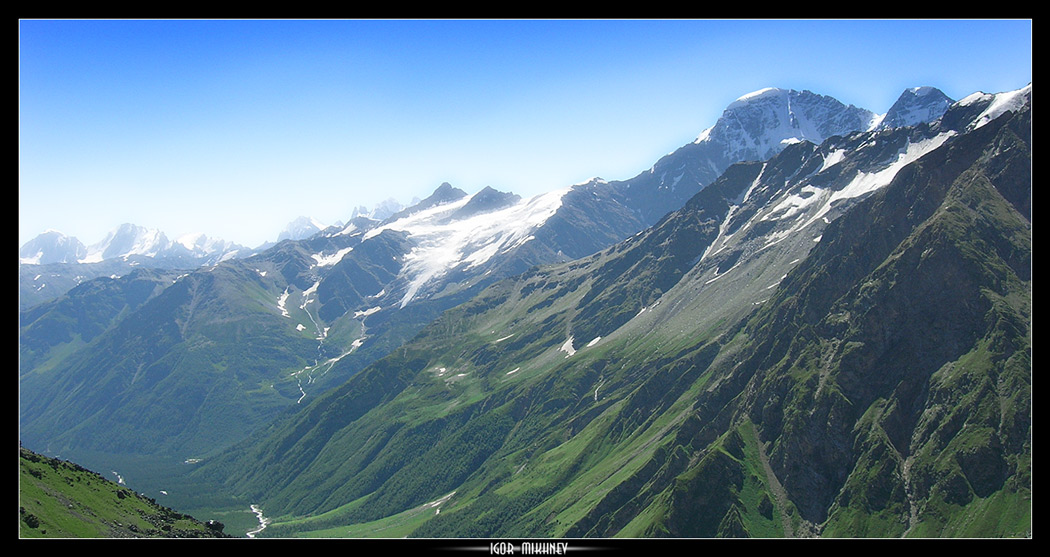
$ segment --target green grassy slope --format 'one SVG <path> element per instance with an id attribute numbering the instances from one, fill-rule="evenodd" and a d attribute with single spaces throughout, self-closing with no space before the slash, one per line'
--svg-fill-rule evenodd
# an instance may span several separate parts
<path id="1" fill-rule="evenodd" d="M 43 456 L 20 447 L 19 464 L 19 538 L 213 538 L 224 537 L 222 525 L 214 522 L 204 523 L 184 514 L 176 512 L 76 464 Z"/>

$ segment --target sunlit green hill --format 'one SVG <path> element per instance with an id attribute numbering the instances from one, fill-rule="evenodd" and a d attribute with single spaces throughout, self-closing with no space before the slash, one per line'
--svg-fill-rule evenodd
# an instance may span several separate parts
<path id="1" fill-rule="evenodd" d="M 205 523 L 166 507 L 96 473 L 71 462 L 50 458 L 20 447 L 19 462 L 19 538 L 214 538 L 225 537 L 222 524 L 214 522 Z"/>

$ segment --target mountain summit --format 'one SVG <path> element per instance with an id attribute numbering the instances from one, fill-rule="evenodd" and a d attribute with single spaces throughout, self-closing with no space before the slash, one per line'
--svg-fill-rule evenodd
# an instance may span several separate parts
<path id="1" fill-rule="evenodd" d="M 905 90 L 884 116 L 879 121 L 876 127 L 880 129 L 890 129 L 898 127 L 911 126 L 924 122 L 931 122 L 945 113 L 954 101 L 938 89 L 931 87 L 916 87 Z"/>
<path id="2" fill-rule="evenodd" d="M 21 264 L 38 265 L 56 263 L 75 263 L 87 256 L 87 249 L 77 238 L 68 236 L 56 230 L 48 230 L 23 245 L 19 254 Z"/>
<path id="3" fill-rule="evenodd" d="M 734 163 L 766 160 L 789 146 L 804 141 L 818 145 L 830 137 L 871 130 L 882 122 L 887 126 L 907 120 L 909 125 L 935 120 L 944 111 L 915 109 L 919 101 L 947 98 L 936 89 L 925 87 L 905 91 L 891 110 L 889 121 L 869 110 L 845 104 L 831 97 L 810 92 L 770 87 L 743 95 L 726 107 L 716 123 L 704 131 L 692 142 L 661 158 L 648 170 L 631 179 L 611 183 L 642 220 L 651 225 L 668 213 L 682 207 L 689 198 L 714 181 Z"/>
<path id="4" fill-rule="evenodd" d="M 765 160 L 781 151 L 787 145 L 801 141 L 809 141 L 818 145 L 831 136 L 869 129 L 878 117 L 871 111 L 844 104 L 834 98 L 804 91 L 774 88 L 767 88 L 740 97 L 726 108 L 716 124 L 699 135 L 695 143 L 709 146 L 720 151 L 726 163 L 750 160 Z"/>

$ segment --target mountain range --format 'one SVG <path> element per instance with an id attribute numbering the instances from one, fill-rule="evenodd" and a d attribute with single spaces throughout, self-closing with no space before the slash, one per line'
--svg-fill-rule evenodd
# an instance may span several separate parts
<path id="1" fill-rule="evenodd" d="M 331 535 L 504 536 L 782 536 L 1023 535 L 1030 531 L 1031 87 L 952 101 L 933 88 L 908 89 L 884 116 L 808 92 L 766 89 L 734 101 L 714 126 L 632 179 L 610 182 L 600 178 L 528 199 L 488 188 L 471 195 L 444 183 L 429 198 L 380 220 L 361 215 L 301 240 L 287 240 L 257 254 L 187 271 L 141 268 L 120 277 L 94 279 L 20 314 L 20 434 L 25 446 L 106 466 L 142 462 L 143 484 L 181 486 L 180 505 L 203 508 L 219 497 L 259 505 L 270 518 L 273 536 L 317 531 Z"/>
<path id="2" fill-rule="evenodd" d="M 162 231 L 126 223 L 111 231 L 102 241 L 87 247 L 74 237 L 67 236 L 56 230 L 48 230 L 20 247 L 19 272 L 19 306 L 20 310 L 57 298 L 83 282 L 96 278 L 121 276 L 140 266 L 167 269 L 191 268 L 216 264 L 229 259 L 250 255 L 255 251 L 227 241 L 207 237 L 203 234 L 189 234 L 170 241 Z"/>
<path id="3" fill-rule="evenodd" d="M 87 264 L 113 259 L 128 260 L 134 258 L 164 260 L 164 265 L 170 267 L 213 264 L 241 255 L 248 250 L 242 246 L 221 240 L 212 239 L 203 234 L 191 234 L 182 236 L 175 240 L 169 240 L 166 235 L 158 230 L 125 223 L 109 233 L 103 240 L 86 248 L 79 240 L 54 230 L 49 230 L 23 245 L 20 251 L 20 264 L 80 263 Z"/>

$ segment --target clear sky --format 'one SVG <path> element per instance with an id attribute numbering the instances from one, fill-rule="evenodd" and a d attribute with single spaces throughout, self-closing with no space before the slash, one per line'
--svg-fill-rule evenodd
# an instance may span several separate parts
<path id="1" fill-rule="evenodd" d="M 527 197 L 597 177 L 626 180 L 649 168 L 659 157 L 695 139 L 737 97 L 768 86 L 811 90 L 882 114 L 906 88 L 929 84 L 957 100 L 971 93 L 1015 90 L 1032 81 L 1032 20 L 1014 20 L 640 20 L 337 20 L 23 20 L 19 22 L 19 245 L 52 228 L 92 245 L 124 221 L 161 230 L 171 238 L 196 231 L 253 247 L 275 238 L 288 222 L 303 214 L 330 224 L 348 218 L 355 207 L 394 198 L 404 203 L 427 196 L 443 181 L 472 193 L 488 186 Z"/>

